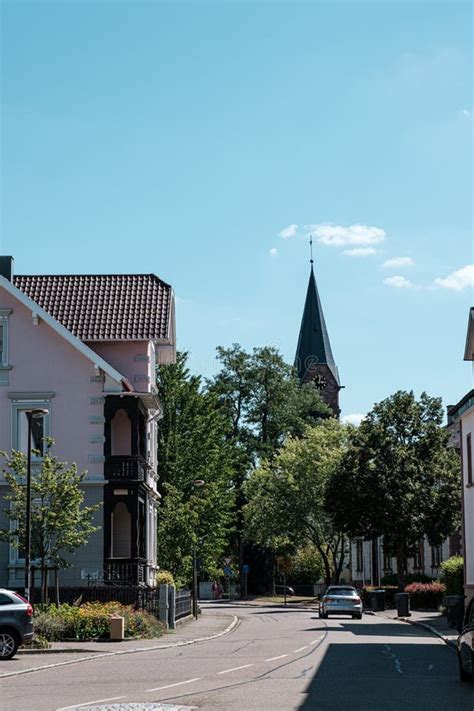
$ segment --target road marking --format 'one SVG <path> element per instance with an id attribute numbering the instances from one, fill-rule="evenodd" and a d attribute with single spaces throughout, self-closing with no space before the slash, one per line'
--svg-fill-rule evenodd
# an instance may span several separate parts
<path id="1" fill-rule="evenodd" d="M 323 636 L 320 637 L 310 642 L 310 644 L 316 644 L 323 639 Z"/>
<path id="2" fill-rule="evenodd" d="M 432 670 L 434 667 L 433 663 L 432 665 L 431 663 L 428 667 L 428 670 Z"/>
<path id="3" fill-rule="evenodd" d="M 146 693 L 149 693 L 174 687 L 195 682 L 201 680 L 201 678 L 194 678 L 188 680 L 171 684 L 147 690 L 146 689 Z"/>
<path id="4" fill-rule="evenodd" d="M 288 654 L 285 654 L 278 656 L 264 660 L 266 662 L 268 662 L 284 658 L 288 656 Z"/>
<path id="5" fill-rule="evenodd" d="M 219 675 L 225 674 L 242 669 L 254 666 L 254 664 L 246 664 L 248 665 L 244 665 L 233 668 L 218 672 Z"/>
<path id="6" fill-rule="evenodd" d="M 125 696 L 118 697 L 114 697 L 85 702 L 86 703 L 76 704 L 71 706 L 58 708 L 57 711 L 67 711 L 71 709 L 81 708 L 82 707 L 109 701 L 117 700 L 125 698 Z"/>
<path id="7" fill-rule="evenodd" d="M 304 646 L 296 650 L 294 650 L 294 653 L 298 653 L 304 650 L 309 646 L 307 645 Z"/>

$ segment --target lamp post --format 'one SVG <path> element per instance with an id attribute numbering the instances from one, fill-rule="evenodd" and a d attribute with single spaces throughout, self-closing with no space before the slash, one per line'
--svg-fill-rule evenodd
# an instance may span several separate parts
<path id="1" fill-rule="evenodd" d="M 25 598 L 30 602 L 31 588 L 31 568 L 30 564 L 31 552 L 31 448 L 31 441 L 32 419 L 40 419 L 49 414 L 49 410 L 42 408 L 38 408 L 25 411 L 28 423 L 27 434 L 27 471 L 26 494 L 26 515 L 25 538 Z"/>
<path id="2" fill-rule="evenodd" d="M 198 615 L 198 593 L 197 570 L 197 545 L 195 540 L 193 547 L 193 616 L 197 621 Z M 204 480 L 197 479 L 192 482 L 193 488 L 202 488 L 205 484 Z"/>

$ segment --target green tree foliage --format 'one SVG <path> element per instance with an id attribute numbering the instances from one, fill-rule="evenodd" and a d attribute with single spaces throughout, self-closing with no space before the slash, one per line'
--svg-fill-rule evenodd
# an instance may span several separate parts
<path id="1" fill-rule="evenodd" d="M 301 438 L 289 437 L 280 450 L 272 459 L 262 461 L 260 467 L 252 473 L 246 484 L 247 503 L 244 510 L 248 538 L 280 552 L 291 547 L 298 548 L 311 542 L 321 557 L 326 583 L 337 582 L 341 573 L 348 540 L 334 528 L 333 523 L 325 508 L 326 489 L 331 478 L 339 467 L 346 440 L 346 428 L 332 418 L 315 427 L 308 427 Z"/>
<path id="2" fill-rule="evenodd" d="M 351 444 L 329 486 L 327 499 L 336 527 L 352 537 L 361 536 L 368 538 L 384 535 L 384 544 L 396 554 L 399 585 L 404 587 L 406 558 L 412 554 L 423 535 L 427 535 L 431 545 L 438 544 L 454 531 L 459 523 L 460 505 L 459 476 L 459 462 L 456 453 L 448 447 L 449 435 L 442 426 L 443 413 L 440 399 L 430 397 L 424 392 L 418 401 L 412 392 L 399 391 L 376 405 L 353 433 Z"/>
<path id="3" fill-rule="evenodd" d="M 231 436 L 246 453 L 249 462 L 255 464 L 263 457 L 270 457 L 282 444 L 287 436 L 302 436 L 306 426 L 332 416 L 332 411 L 321 399 L 318 391 L 312 382 L 300 387 L 293 368 L 286 363 L 276 348 L 270 346 L 253 349 L 252 353 L 245 352 L 238 343 L 229 348 L 217 347 L 217 354 L 222 368 L 209 385 L 211 390 L 216 393 L 229 418 Z"/>
<path id="4" fill-rule="evenodd" d="M 291 572 L 290 579 L 295 582 L 313 584 L 319 581 L 324 573 L 324 567 L 321 555 L 314 544 L 310 543 L 298 549 L 292 557 L 293 568 Z"/>
<path id="5" fill-rule="evenodd" d="M 441 564 L 439 579 L 446 587 L 446 595 L 464 595 L 464 560 L 462 556 L 452 556 Z"/>
<path id="6" fill-rule="evenodd" d="M 203 391 L 200 378 L 190 374 L 186 365 L 187 354 L 179 352 L 176 364 L 160 366 L 157 372 L 157 384 L 165 415 L 159 424 L 158 445 L 160 489 L 163 499 L 158 518 L 158 564 L 172 573 L 179 586 L 191 581 L 193 548 L 197 546 L 203 569 L 210 577 L 218 574 L 222 556 L 226 551 L 233 522 L 233 479 L 235 453 L 228 439 L 228 422 L 219 405 L 215 394 Z M 198 488 L 192 484 L 197 480 L 204 480 L 205 485 Z"/>
<path id="7" fill-rule="evenodd" d="M 47 448 L 40 465 L 32 469 L 31 490 L 31 545 L 32 559 L 39 560 L 41 571 L 42 600 L 45 600 L 48 581 L 47 568 L 55 566 L 62 568 L 70 567 L 72 563 L 70 556 L 78 548 L 86 544 L 91 534 L 100 529 L 92 523 L 94 514 L 102 505 L 84 506 L 84 493 L 81 488 L 86 472 L 79 473 L 75 464 L 69 465 L 61 461 L 50 452 L 53 441 L 49 439 Z M 3 497 L 8 506 L 2 510 L 11 524 L 11 529 L 0 530 L 0 538 L 7 540 L 18 549 L 22 548 L 25 538 L 26 516 L 26 483 L 27 459 L 23 453 L 16 451 L 8 453 L 3 450 L 0 454 L 4 460 L 3 473 L 8 486 L 8 493 Z"/>

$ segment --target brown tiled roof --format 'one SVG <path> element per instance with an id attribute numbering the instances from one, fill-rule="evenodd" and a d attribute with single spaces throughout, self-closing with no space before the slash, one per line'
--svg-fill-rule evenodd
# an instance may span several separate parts
<path id="1" fill-rule="evenodd" d="M 14 285 L 21 290 L 82 341 L 110 340 L 142 340 L 166 338 L 170 337 L 169 329 L 172 288 L 153 274 L 142 275 L 35 275 L 31 276 L 19 275 L 14 277 Z"/>

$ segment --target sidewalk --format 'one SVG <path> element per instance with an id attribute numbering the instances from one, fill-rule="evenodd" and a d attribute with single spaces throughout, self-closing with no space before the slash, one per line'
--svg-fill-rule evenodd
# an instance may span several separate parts
<path id="1" fill-rule="evenodd" d="M 223 634 L 232 623 L 236 616 L 226 612 L 219 612 L 203 610 L 196 621 L 191 617 L 177 625 L 176 629 L 164 634 L 161 638 L 143 639 L 127 639 L 119 642 L 103 641 L 51 642 L 51 648 L 46 650 L 38 649 L 30 649 L 26 646 L 18 650 L 18 655 L 29 656 L 41 654 L 83 653 L 90 654 L 101 654 L 111 652 L 154 649 L 194 643 L 203 639 Z"/>
<path id="2" fill-rule="evenodd" d="M 392 619 L 397 619 L 423 628 L 428 630 L 437 636 L 441 638 L 448 644 L 455 647 L 458 635 L 458 631 L 448 626 L 446 616 L 434 611 L 423 611 L 411 610 L 411 616 L 408 618 L 398 618 L 396 610 L 386 610 L 383 612 L 378 612 L 375 614 Z"/>

